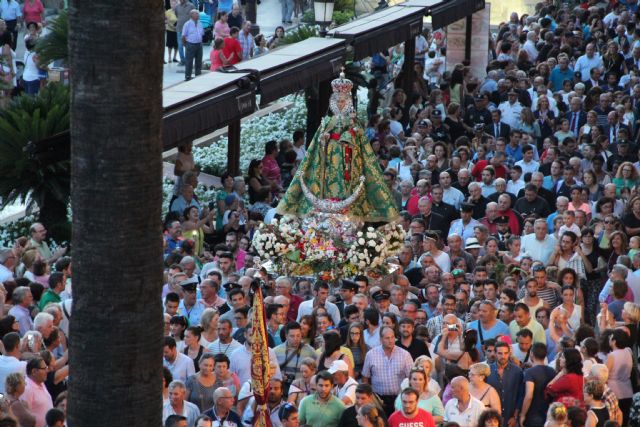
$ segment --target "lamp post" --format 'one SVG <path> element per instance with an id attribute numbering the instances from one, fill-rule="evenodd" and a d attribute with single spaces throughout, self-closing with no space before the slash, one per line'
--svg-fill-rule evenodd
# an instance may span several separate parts
<path id="1" fill-rule="evenodd" d="M 327 33 L 327 27 L 331 24 L 334 7 L 334 0 L 314 0 L 314 8 L 315 22 L 320 25 L 321 29 L 320 34 L 321 37 L 326 37 Z"/>

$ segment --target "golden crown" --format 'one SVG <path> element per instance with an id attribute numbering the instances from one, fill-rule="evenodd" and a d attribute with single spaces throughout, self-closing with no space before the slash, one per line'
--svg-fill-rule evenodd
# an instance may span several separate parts
<path id="1" fill-rule="evenodd" d="M 343 70 L 338 78 L 334 79 L 331 84 L 333 92 L 339 94 L 343 93 L 344 94 L 350 94 L 352 90 L 353 86 L 352 81 L 346 78 Z"/>

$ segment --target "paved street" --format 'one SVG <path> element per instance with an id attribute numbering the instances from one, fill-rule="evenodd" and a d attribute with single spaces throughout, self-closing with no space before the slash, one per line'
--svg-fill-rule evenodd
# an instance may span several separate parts
<path id="1" fill-rule="evenodd" d="M 258 5 L 257 18 L 257 22 L 260 27 L 260 32 L 268 38 L 275 32 L 275 28 L 281 24 L 281 9 L 279 0 L 261 0 L 261 4 Z M 184 67 L 180 67 L 177 63 L 171 63 L 164 66 L 163 88 L 165 88 L 184 81 Z M 209 62 L 209 55 L 213 46 L 204 46 L 203 53 L 203 62 Z M 293 27 L 299 23 L 294 19 Z M 167 51 L 165 47 L 165 58 L 166 60 Z"/>

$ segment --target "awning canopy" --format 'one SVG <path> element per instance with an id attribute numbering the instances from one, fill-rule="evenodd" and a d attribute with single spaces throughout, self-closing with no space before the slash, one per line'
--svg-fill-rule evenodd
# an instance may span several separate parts
<path id="1" fill-rule="evenodd" d="M 333 37 L 346 40 L 354 49 L 354 59 L 359 60 L 371 56 L 375 53 L 401 43 L 419 34 L 422 30 L 422 24 L 424 13 L 422 9 L 417 7 L 404 7 L 394 6 L 358 19 L 333 29 L 328 33 Z"/>
<path id="2" fill-rule="evenodd" d="M 254 112 L 256 107 L 254 91 L 251 82 L 250 73 L 221 73 L 215 72 L 204 74 L 195 79 L 169 87 L 163 91 L 163 145 L 165 151 L 212 132 L 227 125 L 231 122 Z"/>
<path id="3" fill-rule="evenodd" d="M 452 0 L 448 1 L 436 0 L 409 0 L 405 2 L 398 4 L 398 6 L 423 8 L 424 14 L 432 17 L 432 29 L 436 30 L 444 27 L 485 8 L 485 0 Z"/>
<path id="4" fill-rule="evenodd" d="M 262 106 L 281 97 L 309 87 L 318 82 L 326 80 L 338 74 L 345 61 L 346 49 L 343 40 L 313 37 L 303 41 L 274 50 L 265 55 L 239 63 L 235 66 L 241 71 L 257 71 L 259 76 L 259 86 L 260 102 Z"/>

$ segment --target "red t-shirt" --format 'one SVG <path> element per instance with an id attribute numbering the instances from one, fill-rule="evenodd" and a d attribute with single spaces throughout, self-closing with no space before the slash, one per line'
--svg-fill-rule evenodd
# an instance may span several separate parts
<path id="1" fill-rule="evenodd" d="M 240 62 L 242 58 L 242 48 L 238 40 L 232 37 L 228 37 L 224 39 L 224 46 L 222 50 L 224 56 L 229 60 L 228 64 L 233 65 Z M 236 53 L 232 56 L 232 53 Z"/>
<path id="2" fill-rule="evenodd" d="M 422 409 L 418 408 L 418 413 L 415 417 L 411 418 L 406 418 L 403 414 L 401 410 L 396 411 L 389 417 L 388 422 L 390 427 L 435 427 L 435 423 L 433 418 L 431 414 L 426 411 Z"/>
<path id="3" fill-rule="evenodd" d="M 482 180 L 481 174 L 485 167 L 492 164 L 488 160 L 481 160 L 476 163 L 470 174 L 479 182 Z M 502 164 L 497 168 L 494 167 L 496 173 L 494 178 L 501 178 L 506 179 L 506 169 Z"/>

